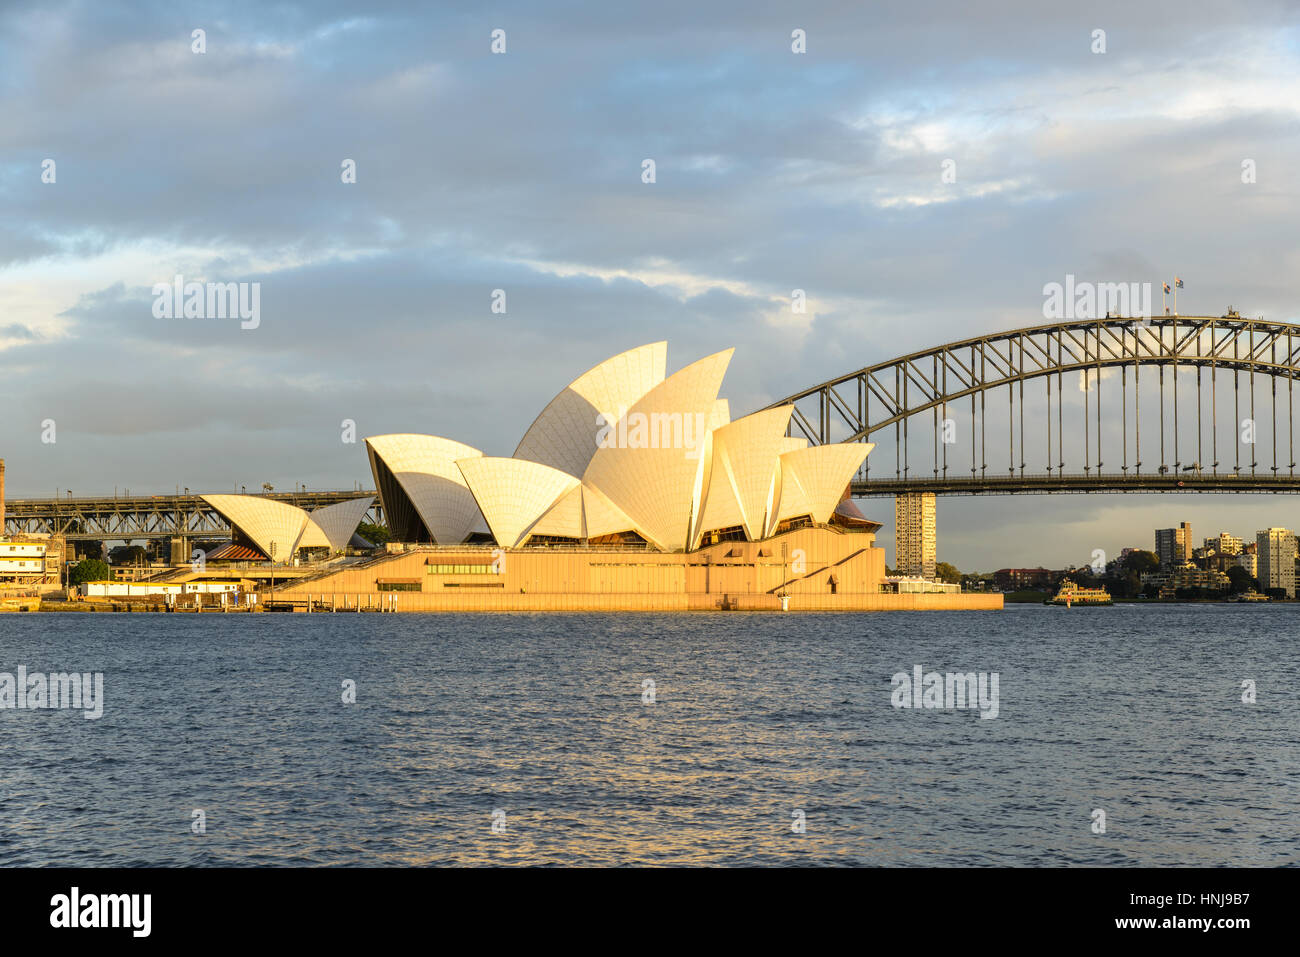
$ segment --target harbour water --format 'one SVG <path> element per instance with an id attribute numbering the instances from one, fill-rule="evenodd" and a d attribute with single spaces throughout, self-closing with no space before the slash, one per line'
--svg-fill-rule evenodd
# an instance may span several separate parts
<path id="1" fill-rule="evenodd" d="M 1001 865 L 1293 865 L 1300 861 L 1300 605 L 1165 605 L 1072 609 L 1011 605 L 1001 612 L 831 614 L 389 615 L 0 615 L 0 671 L 104 673 L 103 717 L 90 721 L 76 710 L 0 709 L 0 865 L 426 865 L 430 864 Z M 892 675 L 923 671 L 998 673 L 997 718 L 969 709 L 900 709 L 891 704 Z M 1243 703 L 1243 681 L 1254 681 L 1256 702 Z M 345 682 L 355 682 L 356 703 L 345 703 Z"/>

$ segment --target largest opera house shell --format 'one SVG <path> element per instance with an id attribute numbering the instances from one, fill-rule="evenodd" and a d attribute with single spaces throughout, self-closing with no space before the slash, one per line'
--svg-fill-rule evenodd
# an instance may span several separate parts
<path id="1" fill-rule="evenodd" d="M 492 457 L 458 441 L 419 434 L 383 435 L 366 439 L 373 474 L 389 527 L 398 541 L 453 545 L 476 539 L 506 548 L 543 543 L 643 544 L 665 551 L 691 550 L 721 538 L 762 540 L 793 524 L 831 522 L 872 445 L 855 443 L 809 447 L 805 441 L 787 436 L 792 407 L 779 407 L 730 421 L 727 403 L 717 397 L 733 350 L 705 357 L 666 377 L 666 342 L 656 342 L 615 355 L 577 378 L 550 402 L 526 432 L 512 457 Z"/>

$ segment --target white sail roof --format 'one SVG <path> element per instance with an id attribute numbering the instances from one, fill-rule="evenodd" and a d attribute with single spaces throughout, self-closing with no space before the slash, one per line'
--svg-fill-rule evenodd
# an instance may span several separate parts
<path id="1" fill-rule="evenodd" d="M 709 430 L 712 431 L 726 425 L 731 421 L 730 416 L 730 412 L 729 401 L 724 398 L 720 398 L 715 401 L 709 423 Z"/>
<path id="2" fill-rule="evenodd" d="M 529 537 L 544 535 L 584 539 L 601 537 L 636 530 L 635 523 L 595 489 L 584 484 L 579 484 L 561 497 L 530 530 Z"/>
<path id="3" fill-rule="evenodd" d="M 780 493 L 780 457 L 793 406 L 785 405 L 746 416 L 716 430 L 712 435 L 712 463 L 702 520 L 699 526 L 701 531 L 736 525 L 743 525 L 748 539 L 763 539 L 775 525 L 777 503 Z"/>
<path id="4" fill-rule="evenodd" d="M 481 451 L 459 442 L 434 436 L 405 433 L 366 438 L 366 443 L 373 453 L 393 475 L 436 543 L 457 544 L 463 541 L 481 520 L 478 506 L 456 464 L 458 460 L 482 456 Z M 383 483 L 377 473 L 375 479 L 383 497 Z M 385 503 L 386 512 L 392 508 L 391 503 Z"/>
<path id="5" fill-rule="evenodd" d="M 525 434 L 512 458 L 490 458 L 462 443 L 427 435 L 395 434 L 366 439 L 389 526 L 409 541 L 460 542 L 477 529 L 489 529 L 501 546 L 518 548 L 534 536 L 589 539 L 634 531 L 653 546 L 670 551 L 695 547 L 707 530 L 739 526 L 752 541 L 770 537 L 781 520 L 810 514 L 817 522 L 829 521 L 845 489 L 872 446 L 863 442 L 811 447 L 805 438 L 786 435 L 793 406 L 782 406 L 731 421 L 729 402 L 717 395 L 734 349 L 715 353 L 665 378 L 666 343 L 658 342 L 631 349 L 593 367 L 554 398 Z M 354 530 L 366 508 L 359 504 L 321 511 L 301 528 L 298 544 L 326 542 L 337 550 L 348 525 Z"/>
<path id="6" fill-rule="evenodd" d="M 549 403 L 525 434 L 514 453 L 515 458 L 535 461 L 579 477 L 584 473 L 597 447 L 597 435 L 601 426 L 597 416 L 603 416 L 603 422 L 613 422 L 652 389 L 664 380 L 666 363 L 667 342 L 657 342 L 638 347 L 605 360 L 572 382 Z"/>
<path id="7" fill-rule="evenodd" d="M 523 543 L 534 524 L 563 496 L 579 485 L 579 479 L 562 471 L 543 464 L 522 459 L 479 456 L 462 460 L 457 463 L 498 545 L 506 548 L 517 547 Z"/>
<path id="8" fill-rule="evenodd" d="M 582 488 L 584 516 L 584 537 L 596 538 L 628 531 L 636 531 L 636 523 L 605 497 L 599 490 L 584 484 Z"/>
<path id="9" fill-rule="evenodd" d="M 719 388 L 734 349 L 728 349 L 697 361 L 666 379 L 633 405 L 601 447 L 597 448 L 583 476 L 585 483 L 596 488 L 636 523 L 636 531 L 648 541 L 668 551 L 686 548 L 696 521 L 701 476 L 705 465 L 705 438 Z"/>
<path id="10" fill-rule="evenodd" d="M 212 494 L 199 496 L 223 516 L 264 554 L 276 561 L 287 561 L 293 558 L 309 522 L 308 514 L 302 509 L 291 504 L 259 495 Z"/>
<path id="11" fill-rule="evenodd" d="M 809 514 L 814 522 L 827 523 L 841 500 L 850 482 L 875 444 L 854 442 L 814 446 L 784 453 L 780 457 L 782 469 L 782 491 L 778 517 L 780 521 Z"/>
<path id="12" fill-rule="evenodd" d="M 349 500 L 316 509 L 309 514 L 309 523 L 319 529 L 333 552 L 341 552 L 348 545 L 374 499 L 368 496 Z"/>
<path id="13" fill-rule="evenodd" d="M 586 537 L 583 510 L 583 487 L 579 483 L 559 498 L 531 528 L 529 536 L 551 536 L 581 539 Z"/>

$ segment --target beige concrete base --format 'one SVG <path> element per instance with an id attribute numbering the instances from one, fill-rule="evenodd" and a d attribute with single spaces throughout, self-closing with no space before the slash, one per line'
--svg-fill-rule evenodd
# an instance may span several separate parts
<path id="1" fill-rule="evenodd" d="M 313 596 L 313 609 L 316 613 L 345 612 L 589 612 L 752 611 L 782 612 L 779 597 L 767 595 L 729 596 L 726 601 L 716 595 L 694 594 L 668 595 L 625 594 L 581 595 L 498 595 L 491 599 L 478 595 L 435 595 L 399 594 L 381 604 L 371 596 L 352 594 Z M 959 594 L 888 594 L 823 596 L 790 600 L 788 612 L 918 611 L 923 610 L 1000 610 L 1003 606 L 1001 594 L 963 593 Z M 308 612 L 304 597 L 277 594 L 275 605 L 291 601 L 295 612 Z"/>
<path id="2" fill-rule="evenodd" d="M 689 553 L 666 553 L 624 549 L 571 547 L 506 550 L 470 547 L 417 549 L 277 587 L 273 604 L 298 611 L 511 612 L 781 610 L 781 594 L 787 595 L 789 611 L 985 610 L 1002 608 L 1001 594 L 883 594 L 884 550 L 874 546 L 874 534 L 813 525 L 758 542 L 720 542 Z"/>

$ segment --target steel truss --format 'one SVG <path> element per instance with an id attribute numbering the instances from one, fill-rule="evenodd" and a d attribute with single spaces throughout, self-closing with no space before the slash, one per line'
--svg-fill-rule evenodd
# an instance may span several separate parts
<path id="1" fill-rule="evenodd" d="M 1220 317 L 1165 316 L 1146 319 L 1120 317 L 1055 323 L 970 338 L 873 365 L 791 395 L 769 406 L 794 405 L 789 433 L 819 445 L 837 441 L 882 441 L 891 427 L 896 451 L 894 477 L 871 479 L 871 458 L 854 483 L 854 494 L 897 494 L 911 490 L 953 494 L 1066 491 L 1295 491 L 1294 384 L 1300 373 L 1300 325 L 1244 318 L 1231 311 Z M 1027 384 L 1044 383 L 1046 464 L 1027 472 L 1025 417 Z M 1007 473 L 989 475 L 988 394 L 1007 389 Z M 1159 459 L 1143 467 L 1140 390 L 1142 368 L 1157 377 L 1159 390 L 1159 443 L 1146 453 Z M 1236 432 L 1246 413 L 1255 425 L 1255 375 L 1270 376 L 1271 436 L 1252 436 L 1245 464 Z M 954 424 L 948 410 L 969 401 L 969 466 L 948 462 Z M 1220 462 L 1219 391 L 1233 388 L 1232 463 Z M 1082 424 L 1065 421 L 1065 375 L 1087 375 Z M 933 448 L 929 477 L 914 474 L 908 433 L 920 429 L 919 440 Z M 1180 444 L 1179 415 L 1190 416 L 1194 399 L 1195 458 L 1185 461 L 1192 448 Z M 1121 462 L 1104 471 L 1103 430 L 1109 439 L 1120 438 Z M 1179 368 L 1195 369 L 1194 396 L 1178 399 Z M 1103 416 L 1104 371 L 1119 370 L 1119 383 L 1109 382 L 1110 397 Z M 1068 473 L 1066 444 L 1082 445 L 1081 461 Z M 1285 436 L 1278 437 L 1278 399 L 1286 403 Z M 1167 399 L 1166 370 L 1171 370 L 1172 397 Z"/>

